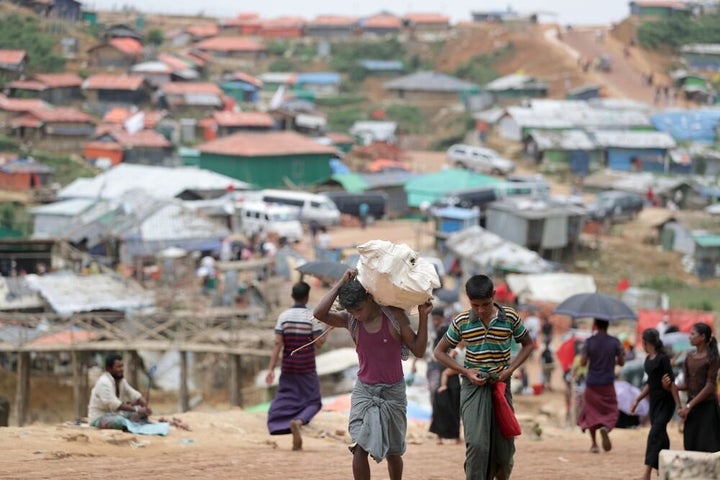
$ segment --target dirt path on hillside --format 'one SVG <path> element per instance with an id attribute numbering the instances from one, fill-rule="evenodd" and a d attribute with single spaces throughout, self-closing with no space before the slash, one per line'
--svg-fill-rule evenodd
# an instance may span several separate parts
<path id="1" fill-rule="evenodd" d="M 642 50 L 635 47 L 630 47 L 630 54 L 627 58 L 623 52 L 625 45 L 611 35 L 607 28 L 600 27 L 596 28 L 584 28 L 563 32 L 562 37 L 564 44 L 583 58 L 592 59 L 608 54 L 612 60 L 612 68 L 610 72 L 591 70 L 591 76 L 595 78 L 599 84 L 604 85 L 608 96 L 632 99 L 652 104 L 654 100 L 654 87 L 648 86 L 643 80 L 643 74 L 653 73 L 655 85 L 671 85 L 670 79 L 663 72 L 653 71 L 653 67 L 643 54 Z M 604 40 L 599 42 L 596 35 L 598 31 L 604 32 Z"/>

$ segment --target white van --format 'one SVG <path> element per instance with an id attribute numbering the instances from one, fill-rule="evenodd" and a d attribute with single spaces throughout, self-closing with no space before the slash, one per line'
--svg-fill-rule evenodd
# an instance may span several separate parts
<path id="1" fill-rule="evenodd" d="M 243 234 L 249 237 L 258 232 L 273 233 L 292 242 L 299 242 L 303 237 L 303 228 L 297 216 L 297 209 L 286 205 L 269 204 L 264 202 L 244 202 L 239 205 L 240 217 L 240 229 Z"/>
<path id="2" fill-rule="evenodd" d="M 258 199 L 264 202 L 291 206 L 299 209 L 299 219 L 303 222 L 308 223 L 312 221 L 324 226 L 329 226 L 338 224 L 340 220 L 340 212 L 334 202 L 324 195 L 315 194 L 307 192 L 286 190 L 267 189 L 259 192 Z"/>

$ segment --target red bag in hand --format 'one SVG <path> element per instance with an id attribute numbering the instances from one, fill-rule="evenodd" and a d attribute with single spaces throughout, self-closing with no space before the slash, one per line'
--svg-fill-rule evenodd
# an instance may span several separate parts
<path id="1" fill-rule="evenodd" d="M 521 428 L 512 408 L 507 400 L 505 396 L 506 386 L 506 382 L 495 382 L 492 387 L 492 393 L 493 407 L 500 430 L 503 436 L 507 438 L 521 435 Z"/>

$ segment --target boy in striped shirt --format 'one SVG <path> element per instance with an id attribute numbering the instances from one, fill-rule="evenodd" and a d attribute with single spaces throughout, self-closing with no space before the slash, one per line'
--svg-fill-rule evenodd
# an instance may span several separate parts
<path id="1" fill-rule="evenodd" d="M 466 446 L 465 474 L 467 480 L 508 480 L 512 470 L 515 447 L 513 437 L 506 438 L 501 434 L 494 414 L 492 400 L 492 384 L 504 381 L 507 385 L 505 392 L 506 398 L 512 406 L 511 390 L 509 383 L 513 372 L 525 362 L 534 348 L 532 340 L 519 315 L 511 308 L 502 306 L 494 302 L 495 290 L 492 280 L 485 275 L 475 275 L 466 282 L 465 288 L 471 307 L 468 311 L 462 312 L 453 319 L 445 335 L 438 344 L 434 352 L 436 359 L 444 365 L 460 373 L 463 379 L 461 390 L 461 408 Z M 463 365 L 458 364 L 447 352 L 463 340 L 466 345 L 466 353 Z M 513 340 L 523 346 L 518 355 L 511 359 L 511 344 Z"/>

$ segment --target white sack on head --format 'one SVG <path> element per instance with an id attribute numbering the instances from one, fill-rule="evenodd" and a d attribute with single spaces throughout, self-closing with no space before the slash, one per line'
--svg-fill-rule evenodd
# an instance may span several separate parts
<path id="1" fill-rule="evenodd" d="M 429 262 L 418 257 L 417 253 L 405 244 L 395 244 L 391 242 L 382 240 L 372 240 L 357 247 L 360 256 L 357 264 L 358 280 L 373 297 L 377 303 L 387 306 L 393 306 L 407 310 L 424 303 L 432 298 L 433 289 L 440 287 L 440 280 L 434 266 Z"/>

